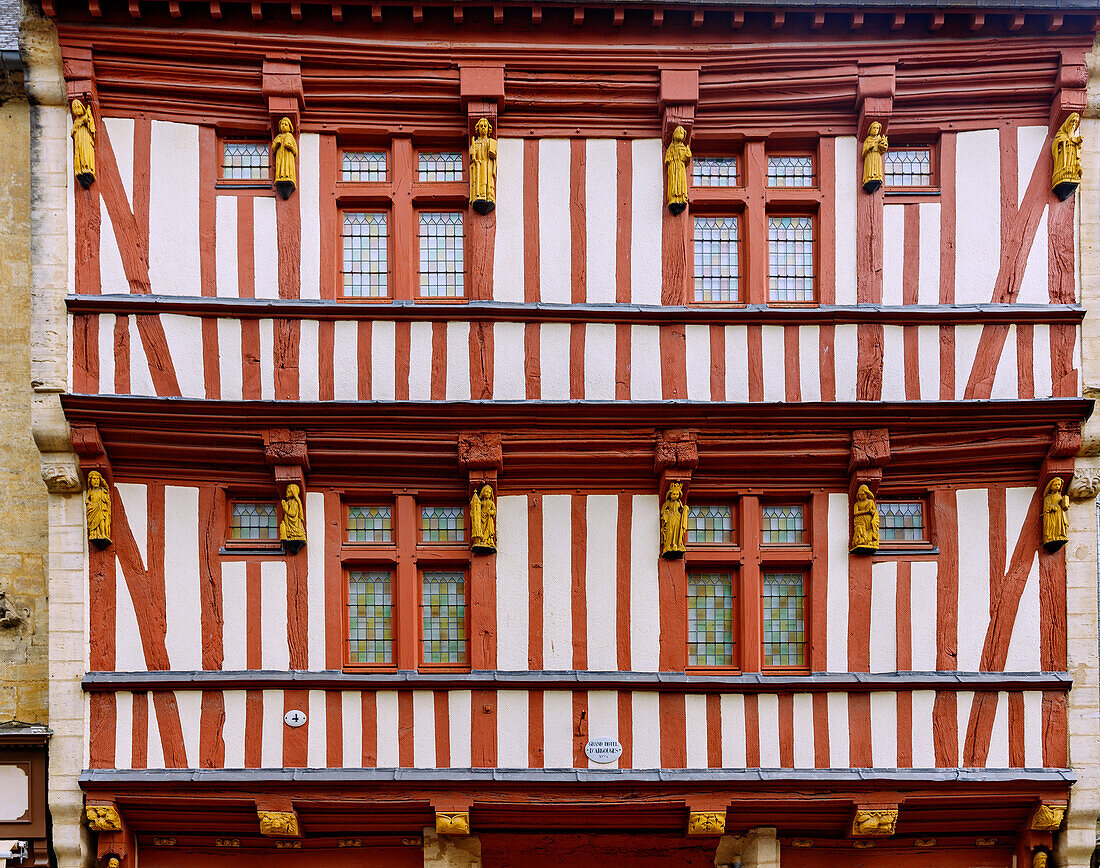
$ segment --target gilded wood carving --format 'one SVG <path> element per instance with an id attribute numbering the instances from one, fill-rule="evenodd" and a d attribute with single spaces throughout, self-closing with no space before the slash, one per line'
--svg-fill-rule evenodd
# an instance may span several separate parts
<path id="1" fill-rule="evenodd" d="M 122 823 L 119 813 L 115 807 L 108 805 L 88 805 L 85 810 L 89 828 L 93 831 L 100 832 L 122 831 Z"/>
<path id="2" fill-rule="evenodd" d="M 111 544 L 111 519 L 112 509 L 110 488 L 101 473 L 93 470 L 89 472 L 87 477 L 86 512 L 89 542 L 98 549 L 103 550 Z"/>
<path id="3" fill-rule="evenodd" d="M 1042 538 L 1044 548 L 1050 552 L 1054 552 L 1064 546 L 1068 538 L 1068 529 L 1067 516 L 1069 505 L 1069 498 L 1064 492 L 1064 482 L 1059 476 L 1050 480 L 1045 489 L 1042 507 Z"/>
<path id="4" fill-rule="evenodd" d="M 475 135 L 472 139 L 469 150 L 470 160 L 470 191 L 469 196 L 471 205 L 478 214 L 487 214 L 495 208 L 496 165 L 497 155 L 497 140 L 491 137 L 492 128 L 487 118 L 480 118 L 475 125 Z"/>
<path id="5" fill-rule="evenodd" d="M 687 835 L 711 835 L 715 836 L 725 834 L 726 812 L 689 812 Z"/>
<path id="6" fill-rule="evenodd" d="M 1075 112 L 1070 115 L 1055 134 L 1052 144 L 1053 167 L 1052 180 L 1052 191 L 1063 201 L 1076 190 L 1082 179 L 1081 152 L 1083 139 L 1079 132 L 1080 115 Z"/>
<path id="7" fill-rule="evenodd" d="M 1033 815 L 1031 825 L 1031 829 L 1035 831 L 1056 831 L 1061 827 L 1066 811 L 1066 806 L 1041 804 Z"/>
<path id="8" fill-rule="evenodd" d="M 687 165 L 693 155 L 686 141 L 686 129 L 682 126 L 677 126 L 673 133 L 672 140 L 666 151 L 664 160 L 667 177 L 667 198 L 669 211 L 676 216 L 686 210 L 688 198 Z"/>
<path id="9" fill-rule="evenodd" d="M 471 546 L 473 552 L 477 554 L 490 554 L 496 552 L 496 504 L 493 490 L 490 484 L 485 484 L 479 491 L 476 487 L 471 497 L 470 504 L 471 534 L 472 539 Z"/>
<path id="10" fill-rule="evenodd" d="M 438 835 L 459 836 L 465 836 L 470 834 L 469 812 L 464 811 L 458 812 L 442 812 L 436 811 L 436 831 Z"/>
<path id="11" fill-rule="evenodd" d="M 863 143 L 862 148 L 863 166 L 862 187 L 865 192 L 872 193 L 879 189 L 884 183 L 884 158 L 889 146 L 887 137 L 882 133 L 882 126 L 880 122 L 874 120 L 869 127 L 868 134 Z"/>
<path id="12" fill-rule="evenodd" d="M 853 819 L 851 834 L 855 837 L 879 837 L 892 836 L 895 831 L 899 810 L 895 809 L 858 809 Z"/>
<path id="13" fill-rule="evenodd" d="M 278 812 L 257 810 L 260 828 L 260 833 L 265 836 L 278 837 L 297 837 L 301 834 L 296 814 L 292 812 Z"/>
<path id="14" fill-rule="evenodd" d="M 74 99 L 71 105 L 71 112 L 73 119 L 71 134 L 73 141 L 73 157 L 75 177 L 84 189 L 88 189 L 95 180 L 95 146 L 96 128 L 90 107 L 84 105 L 80 99 Z"/>
<path id="15" fill-rule="evenodd" d="M 856 499 L 852 511 L 852 539 L 851 552 L 863 554 L 872 553 L 878 550 L 880 543 L 880 519 L 873 493 L 867 485 L 860 485 L 857 491 Z"/>
<path id="16" fill-rule="evenodd" d="M 305 545 L 306 539 L 304 520 L 304 507 L 301 499 L 299 486 L 295 483 L 289 483 L 285 491 L 285 497 L 281 502 L 283 517 L 279 525 L 279 537 L 288 551 L 295 553 Z"/>
<path id="17" fill-rule="evenodd" d="M 283 199 L 287 199 L 296 188 L 296 159 L 298 152 L 298 148 L 293 131 L 293 125 L 289 117 L 283 117 L 279 122 L 279 133 L 272 142 L 274 153 L 276 189 Z"/>
<path id="18" fill-rule="evenodd" d="M 667 559 L 681 558 L 685 552 L 685 540 L 688 509 L 682 498 L 682 484 L 678 482 L 670 482 L 660 514 L 661 556 Z"/>

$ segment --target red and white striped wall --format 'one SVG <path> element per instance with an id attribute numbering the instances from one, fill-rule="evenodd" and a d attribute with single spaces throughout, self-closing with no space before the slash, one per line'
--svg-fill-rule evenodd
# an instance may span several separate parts
<path id="1" fill-rule="evenodd" d="M 943 325 L 877 325 L 878 337 L 869 340 L 861 325 L 743 325 L 526 322 L 396 321 L 383 319 L 291 320 L 264 317 L 241 319 L 153 312 L 129 315 L 77 313 L 71 316 L 73 355 L 72 390 L 78 393 L 240 400 L 352 401 L 519 400 L 802 402 L 872 400 L 895 401 L 1070 397 L 1078 395 L 1080 354 L 1076 324 L 1034 322 Z"/>

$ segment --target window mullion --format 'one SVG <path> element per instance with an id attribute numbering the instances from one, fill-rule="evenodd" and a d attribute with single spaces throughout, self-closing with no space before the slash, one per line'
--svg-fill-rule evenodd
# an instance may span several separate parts
<path id="1" fill-rule="evenodd" d="M 418 667 L 420 638 L 419 620 L 420 610 L 420 591 L 416 564 L 417 520 L 416 501 L 412 495 L 397 495 L 396 500 L 396 513 L 393 530 L 397 551 L 397 555 L 393 610 L 395 622 L 394 627 L 397 667 L 402 670 L 414 670 Z"/>
<path id="2" fill-rule="evenodd" d="M 762 651 L 762 608 L 760 558 L 760 542 L 761 526 L 759 497 L 753 496 L 744 496 L 740 503 L 742 559 L 739 587 L 741 630 L 740 656 L 742 672 L 757 672 L 761 671 Z"/>
<path id="3" fill-rule="evenodd" d="M 744 276 L 742 298 L 747 304 L 765 304 L 766 298 L 768 255 L 765 199 L 766 195 L 767 165 L 764 142 L 759 140 L 745 142 L 745 180 L 746 206 L 743 249 L 745 262 L 741 272 Z"/>
<path id="4" fill-rule="evenodd" d="M 416 297 L 418 278 L 418 241 L 417 218 L 413 203 L 413 183 L 416 171 L 414 149 L 410 138 L 395 138 L 392 143 L 393 166 L 392 177 L 393 226 L 391 230 L 393 282 L 392 295 L 393 299 L 410 300 Z"/>

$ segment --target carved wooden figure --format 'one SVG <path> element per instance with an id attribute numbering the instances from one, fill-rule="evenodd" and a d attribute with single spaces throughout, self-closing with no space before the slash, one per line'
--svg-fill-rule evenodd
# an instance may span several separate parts
<path id="1" fill-rule="evenodd" d="M 479 554 L 490 554 L 496 552 L 496 529 L 495 525 L 496 505 L 493 490 L 489 484 L 485 484 L 479 491 L 475 488 L 470 500 L 470 512 L 472 531 L 472 552 Z"/>
<path id="2" fill-rule="evenodd" d="M 669 211 L 674 215 L 682 213 L 686 209 L 688 200 L 687 173 L 687 164 L 693 155 L 686 141 L 686 129 L 682 126 L 678 126 L 674 130 L 672 140 L 665 153 L 665 162 L 667 178 L 667 197 Z"/>
<path id="3" fill-rule="evenodd" d="M 487 214 L 495 208 L 496 164 L 497 156 L 497 140 L 491 137 L 492 129 L 488 119 L 480 118 L 475 125 L 475 135 L 469 148 L 470 162 L 470 204 L 478 214 Z"/>
<path id="4" fill-rule="evenodd" d="M 96 126 L 90 109 L 80 99 L 74 99 L 71 106 L 73 121 L 72 128 L 74 173 L 78 181 L 84 189 L 88 189 L 95 180 L 95 148 Z"/>
<path id="5" fill-rule="evenodd" d="M 1063 201 L 1076 190 L 1082 178 L 1081 153 L 1083 139 L 1079 132 L 1080 115 L 1072 112 L 1053 137 L 1052 148 L 1053 163 L 1052 190 Z"/>
<path id="6" fill-rule="evenodd" d="M 283 199 L 287 199 L 296 188 L 296 160 L 298 149 L 293 130 L 293 125 L 289 117 L 283 117 L 279 122 L 279 133 L 272 142 L 274 153 L 276 189 Z"/>
<path id="7" fill-rule="evenodd" d="M 1064 485 L 1061 478 L 1055 476 L 1048 484 L 1044 492 L 1042 511 L 1042 522 L 1043 546 L 1050 552 L 1056 551 L 1066 544 L 1068 531 L 1067 516 L 1069 505 L 1069 497 L 1063 492 Z"/>
<path id="8" fill-rule="evenodd" d="M 882 132 L 882 126 L 880 122 L 876 121 L 871 123 L 866 137 L 862 146 L 863 168 L 862 187 L 865 192 L 872 193 L 881 187 L 884 182 L 884 158 L 889 146 L 887 137 Z"/>
<path id="9" fill-rule="evenodd" d="M 678 482 L 671 482 L 660 512 L 661 557 L 673 559 L 682 557 L 685 551 L 685 542 L 688 508 L 682 500 L 682 484 Z"/>
<path id="10" fill-rule="evenodd" d="M 102 474 L 94 470 L 89 472 L 87 478 L 86 511 L 89 542 L 98 549 L 103 550 L 111 544 L 111 496 L 110 489 Z"/>
<path id="11" fill-rule="evenodd" d="M 305 545 L 306 539 L 304 523 L 304 509 L 300 495 L 299 485 L 290 482 L 286 487 L 285 497 L 281 502 L 283 517 L 279 525 L 279 537 L 288 551 L 293 554 L 300 550 Z"/>
<path id="12" fill-rule="evenodd" d="M 880 542 L 880 521 L 876 503 L 873 494 L 867 485 L 860 485 L 857 491 L 856 501 L 853 507 L 851 553 L 872 553 L 878 550 Z"/>

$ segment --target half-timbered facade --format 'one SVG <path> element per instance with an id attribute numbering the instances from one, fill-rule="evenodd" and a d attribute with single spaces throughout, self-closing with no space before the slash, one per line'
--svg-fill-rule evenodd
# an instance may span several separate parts
<path id="1" fill-rule="evenodd" d="M 91 858 L 121 866 L 603 864 L 1028 868 L 1055 848 L 1072 785 L 1065 554 L 1043 546 L 1050 480 L 1068 485 L 1090 403 L 1082 399 L 1077 196 L 1052 193 L 1053 136 L 1085 103 L 1086 59 L 1098 18 L 1090 3 L 920 9 L 884 4 L 453 4 L 55 1 L 46 4 L 60 43 L 67 99 L 87 105 L 94 124 L 95 180 L 85 187 L 76 129 L 63 194 L 68 275 L 40 307 L 59 316 L 64 382 L 54 381 L 87 491 L 51 501 L 52 582 L 81 604 L 87 627 L 79 666 L 83 757 L 53 754 L 53 802 L 85 801 Z M 471 137 L 484 117 L 495 142 L 495 210 L 470 208 Z M 670 141 L 681 126 L 690 149 L 686 210 L 668 208 Z M 864 145 L 877 121 L 889 139 L 882 187 L 866 192 Z M 685 499 L 683 558 L 665 558 L 670 490 Z M 289 120 L 297 186 L 286 196 L 271 143 Z M 874 495 L 877 552 L 859 548 L 861 485 Z M 477 544 L 491 517 L 496 551 Z"/>

